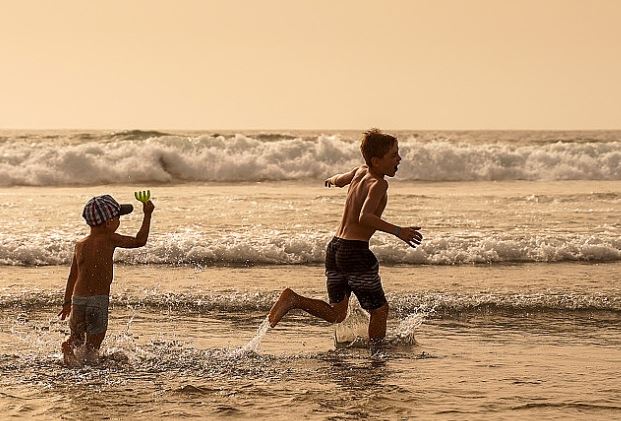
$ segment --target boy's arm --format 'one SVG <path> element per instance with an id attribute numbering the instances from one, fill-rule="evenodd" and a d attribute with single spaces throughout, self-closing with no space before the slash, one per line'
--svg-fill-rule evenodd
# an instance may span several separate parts
<path id="1" fill-rule="evenodd" d="M 376 215 L 376 211 L 387 191 L 388 187 L 387 181 L 382 179 L 372 183 L 370 187 L 359 217 L 359 223 L 377 230 L 392 234 L 409 244 L 410 241 L 415 240 L 419 241 L 423 238 L 419 231 L 422 227 L 400 227 L 385 221 Z"/>
<path id="2" fill-rule="evenodd" d="M 124 236 L 116 233 L 112 235 L 113 247 L 130 248 L 136 248 L 144 246 L 146 243 L 148 238 L 150 227 L 151 215 L 154 209 L 154 205 L 150 200 L 143 204 L 144 215 L 141 227 L 135 237 L 129 236 Z"/>
<path id="3" fill-rule="evenodd" d="M 67 282 L 62 309 L 58 314 L 63 321 L 70 313 L 71 311 L 71 301 L 76 281 L 77 281 L 78 270 L 77 265 L 75 253 L 74 254 L 71 267 Z"/>
<path id="4" fill-rule="evenodd" d="M 357 167 L 349 172 L 341 174 L 337 174 L 325 180 L 325 187 L 329 187 L 334 186 L 339 187 L 343 187 L 351 183 L 356 173 L 360 167 Z"/>

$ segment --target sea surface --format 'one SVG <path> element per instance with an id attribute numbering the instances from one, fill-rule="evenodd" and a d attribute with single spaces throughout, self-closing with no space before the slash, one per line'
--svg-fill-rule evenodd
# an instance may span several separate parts
<path id="1" fill-rule="evenodd" d="M 282 289 L 288 286 L 308 296 L 325 299 L 324 250 L 338 225 L 347 189 L 324 188 L 323 179 L 361 164 L 358 131 L 181 132 L 131 131 L 0 131 L 0 414 L 19 419 L 283 419 L 340 420 L 351 419 L 480 419 L 619 419 L 621 413 L 621 131 L 396 131 L 403 160 L 390 185 L 385 219 L 396 224 L 421 226 L 425 239 L 416 251 L 389 234 L 377 233 L 370 244 L 381 263 L 382 281 L 391 307 L 386 350 L 372 357 L 364 345 L 366 315 L 352 299 L 350 317 L 337 327 L 294 310 L 273 330 L 264 322 L 268 311 Z M 80 212 L 91 196 L 108 193 L 136 210 L 121 219 L 120 233 L 135 235 L 143 213 L 132 192 L 149 189 L 156 207 L 146 248 L 117 251 L 108 331 L 99 363 L 73 368 L 64 367 L 59 347 L 69 328 L 58 317 L 75 242 L 89 232 Z"/>

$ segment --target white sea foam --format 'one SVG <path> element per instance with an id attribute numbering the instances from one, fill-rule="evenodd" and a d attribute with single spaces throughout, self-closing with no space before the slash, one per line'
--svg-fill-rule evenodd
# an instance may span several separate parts
<path id="1" fill-rule="evenodd" d="M 621 261 L 621 240 L 616 229 L 593 234 L 548 233 L 544 232 L 530 234 L 468 232 L 463 234 L 448 234 L 424 240 L 422 245 L 415 250 L 391 238 L 378 237 L 372 240 L 371 248 L 383 265 L 426 264 L 435 265 L 548 262 L 578 261 L 585 262 Z M 191 231 L 152 235 L 147 248 L 132 250 L 118 249 L 114 259 L 119 263 L 211 266 L 216 265 L 273 265 L 320 264 L 324 261 L 326 245 L 332 234 L 328 232 L 305 233 L 256 230 L 251 238 L 237 234 L 228 233 L 217 235 Z M 0 233 L 0 265 L 38 266 L 43 265 L 68 265 L 77 236 L 69 233 L 63 236 L 32 234 L 17 235 Z"/>
<path id="2" fill-rule="evenodd" d="M 139 136 L 141 132 L 122 136 L 91 136 L 78 139 L 58 137 L 33 140 L 26 136 L 8 138 L 0 142 L 0 186 L 24 185 L 43 186 L 70 185 L 91 185 L 115 183 L 165 183 L 221 181 L 232 182 L 266 180 L 291 180 L 318 179 L 361 163 L 358 143 L 337 134 L 308 136 L 212 135 L 178 136 L 150 133 L 151 137 Z M 596 180 L 621 180 L 621 140 L 590 141 L 534 142 L 468 142 L 468 136 L 454 137 L 446 135 L 424 138 L 410 135 L 401 137 L 400 148 L 403 159 L 397 178 L 407 180 L 455 181 L 468 180 L 560 180 L 573 179 Z"/>

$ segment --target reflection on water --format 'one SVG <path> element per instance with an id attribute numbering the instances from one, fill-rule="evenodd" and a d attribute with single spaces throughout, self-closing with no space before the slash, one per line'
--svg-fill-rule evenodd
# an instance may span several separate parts
<path id="1" fill-rule="evenodd" d="M 476 418 L 511 416 L 515 410 L 527 418 L 556 407 L 552 419 L 586 410 L 593 419 L 608 417 L 620 408 L 612 403 L 621 397 L 616 380 L 621 373 L 621 354 L 618 345 L 618 317 L 606 313 L 595 323 L 598 314 L 565 316 L 539 314 L 521 318 L 500 314 L 466 315 L 459 319 L 431 318 L 416 327 L 416 344 L 389 346 L 381 355 L 370 357 L 366 348 L 332 348 L 331 336 L 334 329 L 324 323 L 305 324 L 300 317 L 284 320 L 277 329 L 262 329 L 265 313 L 249 313 L 228 321 L 169 312 L 154 314 L 116 308 L 100 364 L 71 369 L 62 366 L 59 344 L 66 332 L 64 325 L 49 317 L 51 309 L 20 317 L 18 310 L 1 313 L 0 408 L 4 413 L 32 419 L 49 419 L 49 414 L 78 419 L 85 411 L 96 417 L 112 416 L 136 419 L 195 416 L 202 417 L 229 415 L 242 418 L 290 419 L 290 412 L 282 410 L 294 402 L 299 415 L 311 419 L 397 418 L 418 415 L 450 419 L 459 411 Z M 404 325 L 413 325 L 411 320 L 390 320 L 389 337 L 398 338 Z M 291 339 L 303 337 L 315 345 L 309 348 Z M 228 337 L 235 336 L 236 345 L 227 346 Z M 591 338 L 577 334 L 588 330 Z"/>
<path id="2" fill-rule="evenodd" d="M 354 392 L 365 391 L 363 392 L 371 393 L 384 387 L 384 381 L 390 374 L 390 368 L 388 368 L 386 359 L 371 358 L 367 359 L 362 358 L 358 360 L 343 358 L 336 354 L 332 354 L 322 360 L 328 363 L 325 367 L 326 376 L 336 385 L 341 389 L 345 391 Z"/>

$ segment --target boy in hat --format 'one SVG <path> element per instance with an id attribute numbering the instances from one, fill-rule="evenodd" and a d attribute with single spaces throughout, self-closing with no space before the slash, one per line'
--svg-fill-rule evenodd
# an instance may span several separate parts
<path id="1" fill-rule="evenodd" d="M 85 344 L 89 356 L 96 356 L 107 330 L 110 287 L 113 279 L 113 255 L 116 248 L 137 248 L 145 245 L 149 234 L 151 215 L 155 207 L 150 200 L 143 204 L 144 217 L 141 227 L 135 237 L 119 235 L 115 232 L 120 224 L 120 215 L 129 214 L 134 208 L 128 204 L 121 205 L 108 194 L 91 198 L 85 205 L 82 216 L 90 227 L 90 234 L 77 242 L 65 293 L 63 307 L 59 314 L 62 321 L 70 314 L 69 324 L 72 335 L 61 345 L 65 363 L 73 366 L 79 362 L 74 353 L 74 349 Z"/>

